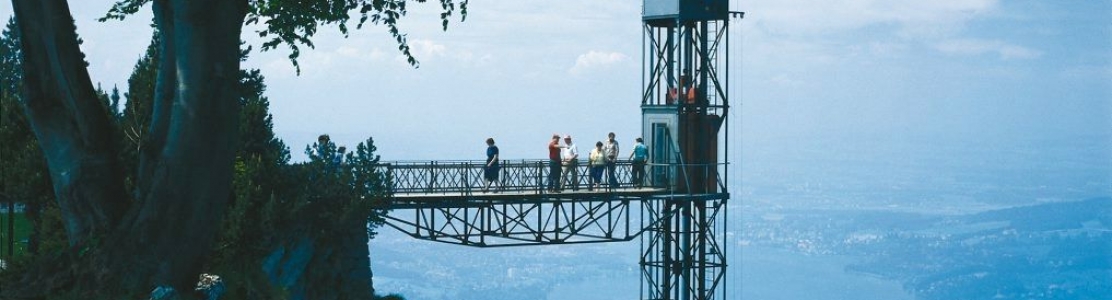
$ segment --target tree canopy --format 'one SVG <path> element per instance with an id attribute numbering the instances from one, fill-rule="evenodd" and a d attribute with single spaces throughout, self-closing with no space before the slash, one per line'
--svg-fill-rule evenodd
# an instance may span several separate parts
<path id="1" fill-rule="evenodd" d="M 41 150 L 67 242 L 60 252 L 44 258 L 22 274 L 21 284 L 6 286 L 0 297 L 32 297 L 67 295 L 76 298 L 104 297 L 113 299 L 155 290 L 190 291 L 202 269 L 213 265 L 212 250 L 229 239 L 221 235 L 226 213 L 258 206 L 236 204 L 240 199 L 257 199 L 250 203 L 286 203 L 295 208 L 314 208 L 311 219 L 349 234 L 352 222 L 377 222 L 367 200 L 382 196 L 383 189 L 373 188 L 385 180 L 374 172 L 373 140 L 369 140 L 344 157 L 349 163 L 338 169 L 319 161 L 289 172 L 327 181 L 302 192 L 264 192 L 257 183 L 279 181 L 269 169 L 288 161 L 288 152 L 269 130 L 271 119 L 266 112 L 261 73 L 241 70 L 241 34 L 245 24 L 263 25 L 255 33 L 267 40 L 261 46 L 264 51 L 288 46 L 295 67 L 302 47 L 314 47 L 311 40 L 321 26 L 335 24 L 346 36 L 352 12 L 358 12 L 357 30 L 366 24 L 385 26 L 411 64 L 418 66 L 397 23 L 408 12 L 405 0 L 236 0 L 127 0 L 116 2 L 103 19 L 121 19 L 151 3 L 157 36 L 129 84 L 124 112 L 118 111 L 119 93 L 114 87 L 110 95 L 91 83 L 67 0 L 13 0 L 22 64 L 20 101 L 27 122 Z M 456 12 L 464 19 L 468 1 L 440 0 L 443 27 Z M 322 266 L 367 265 L 346 259 L 360 254 L 333 254 L 314 259 Z M 275 239 L 278 253 L 304 244 L 295 239 Z M 348 278 L 335 272 L 310 276 L 338 279 Z M 366 226 L 354 226 L 366 238 Z"/>
<path id="2" fill-rule="evenodd" d="M 398 49 L 414 67 L 419 67 L 419 61 L 412 55 L 406 36 L 398 26 L 398 21 L 407 14 L 407 0 L 249 0 L 249 6 L 244 25 L 263 24 L 255 33 L 266 40 L 261 46 L 264 51 L 271 50 L 284 45 L 291 51 L 289 58 L 299 73 L 301 68 L 297 61 L 301 51 L 301 46 L 313 48 L 312 38 L 322 25 L 335 24 L 338 30 L 346 37 L 349 33 L 349 24 L 353 12 L 358 12 L 359 18 L 356 24 L 356 29 L 360 29 L 367 23 L 386 26 L 389 34 L 395 39 Z M 466 20 L 468 0 L 438 0 L 442 10 L 440 14 L 443 30 L 447 30 L 451 19 L 458 12 L 461 22 Z M 152 0 L 124 0 L 115 3 L 106 15 L 98 20 L 123 19 L 136 12 Z M 428 0 L 417 0 L 419 4 Z"/>

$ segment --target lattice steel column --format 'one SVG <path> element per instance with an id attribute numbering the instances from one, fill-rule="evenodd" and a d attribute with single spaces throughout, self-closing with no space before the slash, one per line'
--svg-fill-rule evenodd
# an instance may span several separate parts
<path id="1" fill-rule="evenodd" d="M 641 299 L 691 300 L 726 299 L 724 286 L 727 263 L 725 253 L 722 249 L 724 234 L 727 222 L 723 214 L 727 200 L 724 194 L 720 199 L 709 199 L 699 196 L 674 196 L 669 199 L 656 201 L 650 205 L 645 205 L 642 218 L 647 229 L 642 238 L 642 256 L 640 264 L 643 278 Z"/>

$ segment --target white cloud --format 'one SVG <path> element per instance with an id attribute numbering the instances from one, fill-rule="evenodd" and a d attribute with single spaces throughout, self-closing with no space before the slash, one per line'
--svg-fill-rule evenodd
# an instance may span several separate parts
<path id="1" fill-rule="evenodd" d="M 319 76 L 323 74 L 322 70 L 326 70 L 331 67 L 334 59 L 332 54 L 325 52 L 302 51 L 300 56 L 297 58 L 297 62 L 300 67 L 300 74 L 297 74 L 297 69 L 289 59 L 283 55 L 274 55 L 281 54 L 276 51 L 272 51 L 267 53 L 268 54 L 266 62 L 259 66 L 268 77 L 283 78 L 290 78 L 312 76 Z"/>
<path id="2" fill-rule="evenodd" d="M 1039 51 L 997 40 L 967 39 L 954 39 L 941 42 L 935 45 L 936 49 L 944 53 L 955 55 L 970 55 L 997 54 L 1002 59 L 1031 59 L 1039 57 L 1042 53 Z"/>
<path id="3" fill-rule="evenodd" d="M 425 57 L 430 58 L 442 56 L 446 53 L 446 46 L 431 40 L 423 39 L 418 39 L 409 42 L 412 54 L 418 57 Z"/>
<path id="4" fill-rule="evenodd" d="M 475 61 L 477 58 L 473 51 L 468 50 L 466 46 L 457 45 L 451 42 L 444 43 L 427 39 L 416 39 L 408 42 L 411 49 L 411 53 L 418 61 L 423 63 L 427 62 L 440 61 L 444 59 L 461 63 L 469 63 Z M 399 53 L 395 58 L 396 61 L 404 64 L 408 64 L 404 56 Z"/>
<path id="5" fill-rule="evenodd" d="M 573 67 L 569 69 L 569 74 L 578 75 L 593 69 L 605 68 L 605 67 L 626 61 L 630 58 L 626 55 L 618 52 L 607 52 L 591 50 L 589 52 L 579 55 Z"/>

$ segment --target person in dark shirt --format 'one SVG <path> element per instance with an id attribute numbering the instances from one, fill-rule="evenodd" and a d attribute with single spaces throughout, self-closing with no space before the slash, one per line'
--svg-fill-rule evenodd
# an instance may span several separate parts
<path id="1" fill-rule="evenodd" d="M 488 147 L 487 146 L 486 154 L 487 158 L 484 167 L 484 177 L 486 184 L 482 191 L 484 192 L 488 191 L 493 183 L 498 181 L 500 168 L 499 157 L 499 150 L 492 137 L 485 140 Z"/>

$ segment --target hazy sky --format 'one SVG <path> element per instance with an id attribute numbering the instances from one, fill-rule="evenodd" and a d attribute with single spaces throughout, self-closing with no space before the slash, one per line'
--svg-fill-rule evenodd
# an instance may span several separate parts
<path id="1" fill-rule="evenodd" d="M 1044 139 L 1094 138 L 1112 141 L 1112 1 L 874 0 L 839 1 L 781 0 L 777 1 L 731 1 L 731 10 L 747 11 L 746 19 L 731 22 L 731 90 L 733 150 L 744 134 L 746 147 L 759 147 L 776 141 L 835 137 L 850 141 L 899 138 L 937 140 L 954 138 L 975 140 L 1029 138 Z M 495 137 L 506 158 L 542 158 L 548 137 L 555 132 L 572 134 L 583 148 L 613 130 L 627 146 L 639 132 L 641 75 L 640 1 L 472 1 L 467 22 L 452 21 L 447 32 L 441 32 L 437 4 L 413 5 L 402 26 L 421 65 L 417 70 L 404 63 L 382 27 L 367 27 L 344 39 L 330 26 L 314 39 L 317 48 L 301 54 L 302 75 L 296 76 L 284 50 L 253 54 L 245 67 L 263 69 L 277 134 L 292 146 L 296 160 L 318 133 L 330 133 L 333 139 L 350 146 L 372 135 L 385 159 L 482 159 L 485 137 Z M 149 40 L 149 6 L 139 15 L 122 22 L 97 23 L 93 20 L 107 10 L 112 1 L 71 1 L 94 83 L 126 87 L 126 78 Z M 11 15 L 11 3 L 1 2 L 0 15 Z M 243 35 L 259 49 L 250 28 Z M 731 160 L 737 161 L 740 152 L 731 150 Z"/>

